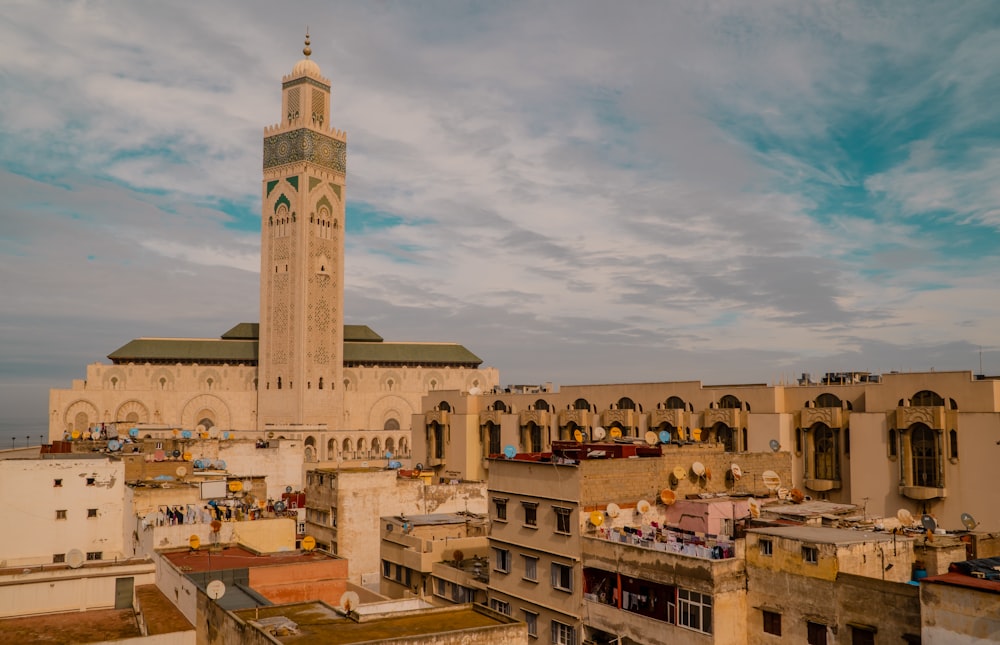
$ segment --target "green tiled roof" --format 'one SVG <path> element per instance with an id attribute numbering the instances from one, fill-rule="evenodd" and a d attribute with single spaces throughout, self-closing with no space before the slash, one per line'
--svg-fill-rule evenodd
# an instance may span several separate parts
<path id="1" fill-rule="evenodd" d="M 127 363 L 188 364 L 194 363 L 211 364 L 225 363 L 234 364 L 257 364 L 258 358 L 257 323 L 240 323 L 228 331 L 219 339 L 161 338 L 141 338 L 133 340 L 109 354 L 108 358 L 117 364 Z M 345 325 L 344 362 L 348 365 L 457 365 L 476 368 L 483 361 L 463 346 L 455 343 L 426 343 L 384 342 L 382 338 L 366 325 Z"/>

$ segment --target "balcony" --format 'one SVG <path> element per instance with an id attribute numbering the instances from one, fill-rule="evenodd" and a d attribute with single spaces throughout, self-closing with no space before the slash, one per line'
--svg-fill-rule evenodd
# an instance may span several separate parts
<path id="1" fill-rule="evenodd" d="M 522 427 L 527 425 L 532 422 L 540 426 L 546 426 L 549 424 L 550 414 L 548 410 L 523 410 L 519 412 L 519 423 Z"/>
<path id="2" fill-rule="evenodd" d="M 484 425 L 490 421 L 496 425 L 500 425 L 502 416 L 508 413 L 498 410 L 485 410 L 479 412 L 479 421 L 480 425 Z"/>
<path id="3" fill-rule="evenodd" d="M 603 425 L 607 427 L 616 423 L 625 428 L 635 428 L 638 424 L 638 420 L 642 414 L 636 410 L 624 409 L 612 409 L 603 411 L 601 415 Z"/>
<path id="4" fill-rule="evenodd" d="M 824 424 L 831 428 L 841 428 L 845 427 L 848 414 L 841 408 L 803 408 L 800 413 L 801 419 L 801 427 L 805 428 L 809 428 L 818 423 Z"/>
<path id="5" fill-rule="evenodd" d="M 647 550 L 687 557 L 709 560 L 722 560 L 735 558 L 737 554 L 735 542 L 729 538 L 707 537 L 699 537 L 693 534 L 662 527 L 645 526 L 640 528 L 628 527 L 598 530 L 595 534 L 587 537 L 594 539 Z"/>
<path id="6" fill-rule="evenodd" d="M 586 428 L 590 426 L 590 422 L 591 414 L 589 410 L 567 409 L 569 410 L 560 410 L 558 417 L 560 426 L 566 426 L 572 423 L 578 426 Z"/>
<path id="7" fill-rule="evenodd" d="M 719 408 L 709 408 L 702 411 L 703 420 L 702 427 L 709 428 L 719 423 L 721 423 L 731 428 L 742 428 L 746 425 L 743 421 L 743 411 L 739 409 Z"/>
<path id="8" fill-rule="evenodd" d="M 943 488 L 920 486 L 899 486 L 899 494 L 910 499 L 921 501 L 933 499 L 943 498 L 947 497 L 947 489 Z"/>
<path id="9" fill-rule="evenodd" d="M 424 413 L 425 419 L 425 424 L 429 425 L 435 422 L 441 425 L 447 425 L 449 422 L 449 412 L 444 410 L 432 410 Z"/>
<path id="10" fill-rule="evenodd" d="M 820 492 L 824 492 L 832 490 L 839 490 L 841 487 L 841 482 L 839 479 L 835 480 L 823 479 L 805 479 L 804 482 L 805 487 L 813 491 Z"/>
<path id="11" fill-rule="evenodd" d="M 666 422 L 676 428 L 685 428 L 689 426 L 688 419 L 688 411 L 681 409 L 657 409 L 651 411 L 651 428 L 657 428 Z"/>
<path id="12" fill-rule="evenodd" d="M 933 429 L 940 430 L 946 428 L 946 411 L 944 406 L 916 406 L 914 407 L 900 407 L 896 409 L 896 428 L 905 429 L 917 423 L 922 423 Z"/>

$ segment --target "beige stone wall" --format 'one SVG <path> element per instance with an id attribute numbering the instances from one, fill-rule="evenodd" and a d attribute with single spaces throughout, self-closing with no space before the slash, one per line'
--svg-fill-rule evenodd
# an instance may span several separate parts
<path id="1" fill-rule="evenodd" d="M 972 588 L 935 583 L 921 583 L 920 588 L 920 613 L 922 644 L 927 645 L 984 645 L 1000 641 L 1000 595 Z"/>

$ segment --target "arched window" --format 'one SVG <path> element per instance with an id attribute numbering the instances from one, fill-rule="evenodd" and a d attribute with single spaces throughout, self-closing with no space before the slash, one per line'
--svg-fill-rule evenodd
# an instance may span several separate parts
<path id="1" fill-rule="evenodd" d="M 741 401 L 736 397 L 732 395 L 725 395 L 720 399 L 719 404 L 719 408 L 724 409 L 741 409 Z"/>
<path id="2" fill-rule="evenodd" d="M 449 412 L 451 411 L 451 407 L 449 403 L 446 401 L 441 401 L 438 405 L 438 409 L 442 411 Z"/>
<path id="3" fill-rule="evenodd" d="M 385 448 L 387 452 L 393 453 L 395 446 L 394 439 L 390 437 L 385 440 Z"/>
<path id="4" fill-rule="evenodd" d="M 498 454 L 502 451 L 501 444 L 501 430 L 500 426 L 489 421 L 486 425 L 489 445 L 488 454 Z"/>
<path id="5" fill-rule="evenodd" d="M 363 438 L 359 438 L 356 443 L 358 452 L 360 457 L 366 456 L 364 453 L 366 452 L 367 448 L 366 440 Z"/>
<path id="6" fill-rule="evenodd" d="M 400 429 L 400 425 L 398 420 L 394 418 L 388 418 L 384 423 L 383 430 L 392 431 L 396 431 Z"/>
<path id="7" fill-rule="evenodd" d="M 921 423 L 913 426 L 911 430 L 911 440 L 913 485 L 918 486 L 936 488 L 940 488 L 940 479 L 938 475 L 938 454 L 936 438 L 934 430 Z"/>
<path id="8" fill-rule="evenodd" d="M 539 410 L 548 411 L 550 408 L 549 404 L 543 399 L 538 399 L 534 404 L 535 410 Z"/>
<path id="9" fill-rule="evenodd" d="M 814 478 L 825 480 L 839 480 L 839 451 L 837 430 L 831 428 L 823 424 L 816 424 L 813 428 L 814 454 Z"/>
<path id="10" fill-rule="evenodd" d="M 433 422 L 430 427 L 433 449 L 432 453 L 435 459 L 444 459 L 444 433 L 443 426 L 437 422 Z"/>
<path id="11" fill-rule="evenodd" d="M 665 403 L 665 409 L 685 409 L 685 404 L 683 400 L 679 397 L 675 396 L 670 396 Z"/>
<path id="12" fill-rule="evenodd" d="M 279 377 L 277 377 L 277 389 L 282 389 L 282 379 L 279 375 Z"/>
<path id="13" fill-rule="evenodd" d="M 956 430 L 952 429 L 949 433 L 949 455 L 951 459 L 958 459 L 958 436 Z"/>
<path id="14" fill-rule="evenodd" d="M 577 398 L 573 405 L 573 409 L 580 410 L 590 410 L 590 405 L 587 400 L 582 398 Z"/>
<path id="15" fill-rule="evenodd" d="M 336 455 L 337 445 L 336 439 L 330 438 L 327 443 L 327 453 L 328 459 L 334 459 Z"/>
<path id="16" fill-rule="evenodd" d="M 342 443 L 342 452 L 346 454 L 352 452 L 352 442 L 350 438 L 345 438 Z"/>
<path id="17" fill-rule="evenodd" d="M 319 377 L 318 382 L 318 389 L 322 390 L 323 388 L 324 390 L 324 381 L 323 377 Z"/>
<path id="18" fill-rule="evenodd" d="M 381 451 L 381 445 L 379 440 L 377 437 L 372 439 L 371 444 L 371 450 L 373 457 L 378 458 L 383 456 L 383 453 Z"/>
<path id="19" fill-rule="evenodd" d="M 815 408 L 842 408 L 842 402 L 840 398 L 831 393 L 823 393 L 815 399 Z"/>
<path id="20" fill-rule="evenodd" d="M 926 390 L 915 393 L 911 399 L 911 406 L 916 407 L 943 407 L 945 403 L 943 398 L 935 392 Z"/>
<path id="21" fill-rule="evenodd" d="M 735 452 L 736 448 L 736 434 L 734 430 L 728 426 L 720 423 L 716 425 L 715 429 L 716 441 L 723 444 L 725 452 Z"/>
<path id="22" fill-rule="evenodd" d="M 502 412 L 506 413 L 510 411 L 504 402 L 500 400 L 498 400 L 493 403 L 493 410 Z"/>
<path id="23" fill-rule="evenodd" d="M 633 410 L 636 408 L 635 404 L 633 400 L 627 397 L 623 397 L 618 400 L 617 404 L 617 408 L 623 410 Z"/>

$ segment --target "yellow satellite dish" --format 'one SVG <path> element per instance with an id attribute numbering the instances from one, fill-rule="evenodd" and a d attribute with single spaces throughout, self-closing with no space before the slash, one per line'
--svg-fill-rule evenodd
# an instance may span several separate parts
<path id="1" fill-rule="evenodd" d="M 189 545 L 192 550 L 197 550 L 200 546 L 200 539 L 198 535 L 192 534 L 189 538 Z"/>
<path id="2" fill-rule="evenodd" d="M 668 506 L 674 504 L 676 500 L 676 496 L 674 492 L 669 489 L 664 489 L 660 491 L 660 499 L 663 504 Z"/>
<path id="3" fill-rule="evenodd" d="M 301 544 L 302 549 L 306 551 L 311 551 L 315 548 L 316 544 L 316 540 L 313 536 L 307 535 L 302 539 Z"/>
<path id="4" fill-rule="evenodd" d="M 73 430 L 71 434 L 72 439 L 75 440 L 80 438 L 81 433 L 77 430 Z"/>
<path id="5" fill-rule="evenodd" d="M 228 489 L 232 492 L 237 492 L 243 490 L 243 485 L 242 481 L 238 480 L 233 480 L 228 483 Z"/>
<path id="6" fill-rule="evenodd" d="M 691 429 L 691 434 L 692 440 L 697 441 L 701 441 L 702 432 L 701 428 L 696 427 Z"/>
<path id="7" fill-rule="evenodd" d="M 576 442 L 581 443 L 583 442 L 583 434 L 581 430 L 578 429 L 574 431 L 573 435 Z"/>
<path id="8" fill-rule="evenodd" d="M 673 476 L 679 481 L 685 478 L 688 472 L 686 468 L 682 466 L 678 465 L 679 466 L 675 466 L 672 472 Z"/>
<path id="9" fill-rule="evenodd" d="M 604 520 L 604 516 L 602 512 L 596 510 L 591 512 L 589 518 L 591 523 L 596 527 L 602 526 Z"/>
<path id="10" fill-rule="evenodd" d="M 609 434 L 612 439 L 618 439 L 622 437 L 622 429 L 616 426 L 611 428 Z"/>

